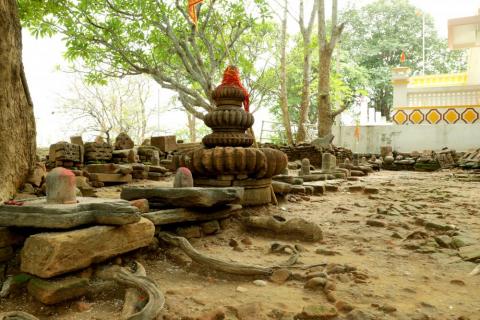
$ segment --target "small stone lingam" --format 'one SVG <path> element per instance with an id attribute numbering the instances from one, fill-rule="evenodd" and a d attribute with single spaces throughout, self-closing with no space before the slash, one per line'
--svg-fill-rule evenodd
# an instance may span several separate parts
<path id="1" fill-rule="evenodd" d="M 194 185 L 198 187 L 226 187 L 233 186 L 244 187 L 245 191 L 243 205 L 259 205 L 271 202 L 271 177 L 280 173 L 287 167 L 287 156 L 281 151 L 269 148 L 257 148 L 251 147 L 254 142 L 253 136 L 246 131 L 254 124 L 254 118 L 252 114 L 242 108 L 246 95 L 244 90 L 238 86 L 222 84 L 212 92 L 212 97 L 216 104 L 216 108 L 205 116 L 204 123 L 214 131 L 202 139 L 204 147 L 185 154 L 178 159 L 177 165 L 186 167 L 190 169 L 194 178 Z"/>

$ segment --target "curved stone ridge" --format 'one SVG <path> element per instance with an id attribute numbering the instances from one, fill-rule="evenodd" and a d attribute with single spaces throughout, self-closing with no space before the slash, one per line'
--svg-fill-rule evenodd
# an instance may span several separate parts
<path id="1" fill-rule="evenodd" d="M 214 177 L 220 175 L 246 175 L 253 178 L 269 178 L 282 172 L 287 164 L 287 158 L 285 154 L 278 150 L 267 148 L 262 148 L 224 147 L 217 147 L 210 149 L 198 149 L 187 154 L 181 157 L 179 165 L 184 166 L 190 169 L 194 175 L 206 177 Z"/>

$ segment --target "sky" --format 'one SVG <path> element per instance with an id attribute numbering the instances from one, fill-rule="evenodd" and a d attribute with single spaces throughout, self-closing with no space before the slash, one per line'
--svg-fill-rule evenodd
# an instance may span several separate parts
<path id="1" fill-rule="evenodd" d="M 67 69 L 67 64 L 63 58 L 65 47 L 60 35 L 50 38 L 35 39 L 24 29 L 23 34 L 23 59 L 26 75 L 34 104 L 34 109 L 37 127 L 37 145 L 41 147 L 47 147 L 51 144 L 63 140 L 69 140 L 69 136 L 77 133 L 68 116 L 59 112 L 63 102 L 60 97 L 68 95 L 69 88 L 74 78 L 72 74 L 59 71 Z M 480 0 L 410 0 L 411 3 L 434 17 L 436 26 L 440 35 L 447 37 L 447 19 L 476 15 L 480 7 Z M 158 134 L 173 133 L 179 128 L 186 127 L 186 116 L 180 111 L 163 111 L 152 120 Z M 174 94 L 168 90 L 156 89 L 154 94 L 158 96 L 156 103 L 160 106 L 159 110 L 168 110 L 171 103 L 171 99 Z M 254 126 L 257 138 L 259 137 L 262 120 L 271 120 L 267 110 L 262 110 L 255 114 L 256 122 Z M 357 7 L 372 1 L 369 0 L 343 1 L 339 0 L 339 6 L 342 7 L 354 3 Z M 290 0 L 289 4 L 291 13 L 298 12 L 297 6 L 298 0 Z M 297 31 L 293 18 L 289 23 L 289 32 L 293 33 Z M 156 88 L 156 84 L 151 84 Z M 329 5 L 327 0 L 327 9 Z"/>

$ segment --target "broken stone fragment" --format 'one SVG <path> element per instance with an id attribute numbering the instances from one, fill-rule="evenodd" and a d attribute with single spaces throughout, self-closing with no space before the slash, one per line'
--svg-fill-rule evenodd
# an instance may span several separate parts
<path id="1" fill-rule="evenodd" d="M 27 239 L 21 253 L 21 270 L 42 278 L 47 278 L 84 268 L 112 257 L 149 245 L 153 239 L 155 227 L 151 221 L 142 218 L 139 222 L 118 227 L 106 226 L 97 226 L 73 231 L 65 232 L 42 233 L 31 236 Z"/>
<path id="2" fill-rule="evenodd" d="M 190 188 L 164 188 L 154 187 L 148 188 L 127 186 L 122 189 L 121 195 L 121 199 L 132 200 L 143 198 L 148 199 L 151 207 L 178 207 L 182 208 L 197 207 L 210 207 L 233 203 L 238 203 L 243 199 L 244 189 L 239 187 L 219 188 L 202 188 L 198 187 Z"/>
<path id="3" fill-rule="evenodd" d="M 321 305 L 310 305 L 304 307 L 302 312 L 296 315 L 294 319 L 301 320 L 324 320 L 336 318 L 338 314 L 337 310 L 334 307 Z"/>
<path id="4" fill-rule="evenodd" d="M 213 221 L 208 221 L 203 223 L 200 225 L 203 233 L 207 235 L 209 235 L 217 233 L 220 229 L 220 225 L 218 221 L 216 220 L 211 220 Z"/>
<path id="5" fill-rule="evenodd" d="M 278 216 L 261 216 L 259 217 L 248 217 L 245 221 L 246 226 L 255 229 L 261 229 L 271 231 L 276 235 L 294 238 L 305 241 L 317 241 L 322 240 L 323 236 L 321 228 L 316 224 L 301 218 L 295 218 L 288 220 Z"/>
<path id="6" fill-rule="evenodd" d="M 272 183 L 273 189 L 275 193 L 284 194 L 286 194 L 290 192 L 292 188 L 292 185 L 288 183 L 277 181 L 272 181 Z"/>

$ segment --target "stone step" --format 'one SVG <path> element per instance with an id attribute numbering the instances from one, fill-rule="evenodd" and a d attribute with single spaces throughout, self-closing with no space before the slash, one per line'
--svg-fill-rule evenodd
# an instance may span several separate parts
<path id="1" fill-rule="evenodd" d="M 108 226 L 97 226 L 68 232 L 40 233 L 27 238 L 21 253 L 21 271 L 29 273 L 42 278 L 48 278 L 87 267 L 94 263 L 102 262 L 112 257 L 149 245 L 153 240 L 155 228 L 153 223 L 143 217 L 139 222 L 118 227 Z"/>

